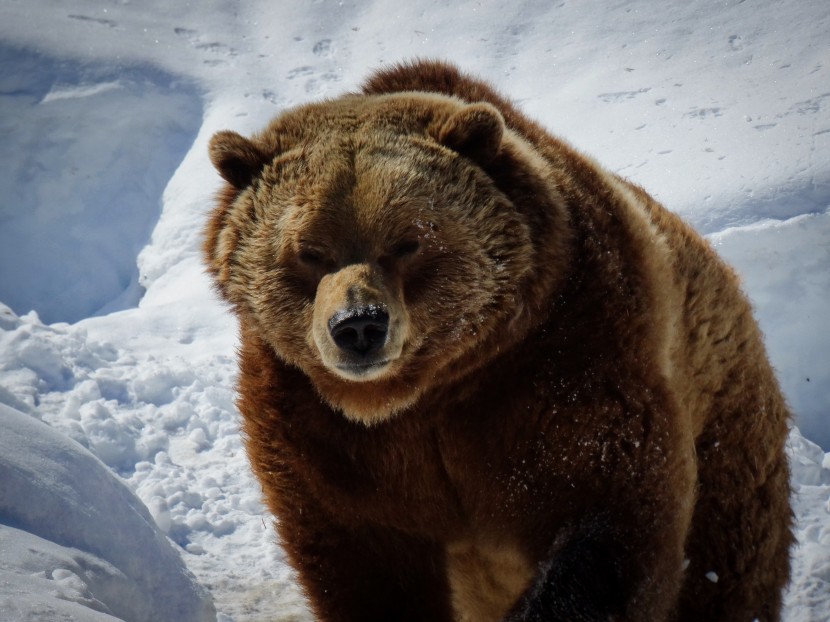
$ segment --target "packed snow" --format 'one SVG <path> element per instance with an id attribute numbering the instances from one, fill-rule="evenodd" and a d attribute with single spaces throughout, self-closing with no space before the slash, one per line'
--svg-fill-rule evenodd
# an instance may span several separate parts
<path id="1" fill-rule="evenodd" d="M 85 612 L 78 611 L 79 604 L 103 614 L 93 619 L 158 620 L 164 619 L 195 622 L 216 616 L 209 594 L 187 570 L 178 552 L 171 546 L 143 503 L 99 459 L 69 438 L 31 416 L 0 403 L 0 428 L 3 440 L 0 458 L 0 545 L 0 573 L 5 583 L 0 599 L 4 619 L 45 619 L 51 616 L 74 614 L 83 617 Z"/>
<path id="2" fill-rule="evenodd" d="M 256 131 L 283 108 L 353 89 L 378 65 L 418 56 L 449 59 L 492 82 L 553 131 L 645 188 L 696 226 L 741 274 L 796 419 L 790 439 L 798 544 L 793 553 L 793 581 L 786 598 L 786 622 L 826 622 L 830 617 L 830 361 L 830 48 L 830 6 L 818 0 L 776 2 L 649 0 L 554 2 L 395 0 L 280 2 L 171 2 L 6 0 L 0 4 L 0 319 L 0 617 L 4 620 L 136 620 L 311 621 L 280 548 L 245 458 L 234 401 L 236 322 L 212 292 L 199 260 L 201 229 L 220 181 L 207 160 L 206 143 L 215 130 Z"/>

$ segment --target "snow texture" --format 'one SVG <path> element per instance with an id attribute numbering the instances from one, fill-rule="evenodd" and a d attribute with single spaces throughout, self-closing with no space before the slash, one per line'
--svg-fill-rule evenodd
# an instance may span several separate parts
<path id="1" fill-rule="evenodd" d="M 5 0 L 0 7 L 0 302 L 0 500 L 0 618 L 14 620 L 212 620 L 212 608 L 194 579 L 211 594 L 220 622 L 311 620 L 275 537 L 244 453 L 234 401 L 236 322 L 214 296 L 199 261 L 201 230 L 220 182 L 207 160 L 206 143 L 217 129 L 255 132 L 283 108 L 353 89 L 375 66 L 414 57 L 443 57 L 487 78 L 547 127 L 649 191 L 696 226 L 737 270 L 754 305 L 796 420 L 789 442 L 798 539 L 785 612 L 786 622 L 826 622 L 830 617 L 830 377 L 830 58 L 830 7 L 818 0 L 776 2 L 641 0 L 567 2 L 336 0 L 173 3 L 168 2 Z"/>
<path id="2" fill-rule="evenodd" d="M 0 609 L 5 620 L 45 619 L 60 615 L 80 614 L 78 604 L 101 613 L 93 619 L 119 619 L 150 622 L 162 619 L 186 621 L 208 620 L 216 616 L 209 594 L 197 582 L 136 495 L 97 458 L 75 442 L 34 418 L 0 403 L 0 433 L 3 439 L 0 460 L 0 551 L 0 576 L 9 581 L 0 595 Z"/>

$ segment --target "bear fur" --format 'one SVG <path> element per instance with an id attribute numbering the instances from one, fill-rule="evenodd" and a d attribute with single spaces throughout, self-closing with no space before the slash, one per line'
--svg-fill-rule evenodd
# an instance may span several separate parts
<path id="1" fill-rule="evenodd" d="M 696 233 L 639 188 L 596 164 L 535 124 L 486 84 L 440 62 L 418 61 L 378 72 L 360 92 L 288 110 L 250 140 L 228 130 L 215 135 L 209 148 L 212 161 L 227 183 L 207 226 L 206 261 L 216 286 L 238 315 L 241 332 L 239 402 L 250 458 L 287 553 L 317 618 L 328 621 L 729 621 L 778 621 L 792 543 L 786 439 L 789 416 L 752 313 L 734 274 Z"/>

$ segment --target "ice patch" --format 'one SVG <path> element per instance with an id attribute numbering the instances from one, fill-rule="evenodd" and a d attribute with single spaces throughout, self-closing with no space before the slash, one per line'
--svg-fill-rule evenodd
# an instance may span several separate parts
<path id="1" fill-rule="evenodd" d="M 121 82 L 116 80 L 111 82 L 105 82 L 97 84 L 76 86 L 70 85 L 62 85 L 56 84 L 46 95 L 40 103 L 45 104 L 61 100 L 91 97 L 105 93 L 112 90 L 122 88 Z"/>

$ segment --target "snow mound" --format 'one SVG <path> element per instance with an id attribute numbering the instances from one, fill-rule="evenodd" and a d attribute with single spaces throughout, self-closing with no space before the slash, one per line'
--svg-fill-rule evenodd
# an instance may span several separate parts
<path id="1" fill-rule="evenodd" d="M 827 354 L 830 350 L 830 333 L 827 329 L 827 297 L 830 287 L 830 213 L 829 209 L 823 213 L 798 216 L 784 221 L 765 220 L 755 224 L 726 230 L 708 237 L 716 249 L 741 275 L 744 288 L 754 304 L 756 316 L 765 335 L 768 350 L 800 429 L 810 439 L 825 448 L 830 448 L 830 428 L 827 424 L 828 408 L 830 404 L 830 367 L 827 363 Z M 825 208 L 830 202 L 830 195 L 825 200 Z"/>
<path id="2" fill-rule="evenodd" d="M 182 622 L 216 620 L 215 610 L 206 591 L 198 585 L 139 499 L 90 452 L 34 418 L 0 403 L 0 551 L 0 604 L 5 620 L 124 620 L 128 622 L 175 620 Z"/>
<path id="3" fill-rule="evenodd" d="M 0 65 L 7 69 L 0 73 L 0 152 L 0 223 L 0 298 L 20 314 L 35 309 L 46 322 L 73 322 L 92 315 L 135 306 L 141 296 L 136 260 L 160 214 L 162 191 L 192 143 L 201 122 L 201 103 L 194 87 L 148 65 L 123 66 L 90 62 L 71 62 L 0 44 Z"/>
<path id="4" fill-rule="evenodd" d="M 796 521 L 797 542 L 791 551 L 792 563 L 792 580 L 785 597 L 785 610 L 783 618 L 786 622 L 826 622 L 828 618 L 827 600 L 830 593 L 830 524 L 827 517 L 830 512 L 830 453 L 824 453 L 822 448 L 803 437 L 795 428 L 789 436 L 788 451 L 792 473 L 793 496 L 792 500 Z"/>

